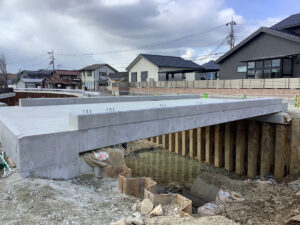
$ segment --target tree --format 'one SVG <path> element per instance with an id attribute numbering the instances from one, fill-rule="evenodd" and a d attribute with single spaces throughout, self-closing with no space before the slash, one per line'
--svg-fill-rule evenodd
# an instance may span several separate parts
<path id="1" fill-rule="evenodd" d="M 8 75 L 6 67 L 6 61 L 5 56 L 2 55 L 0 58 L 0 87 L 7 87 L 8 85 Z"/>

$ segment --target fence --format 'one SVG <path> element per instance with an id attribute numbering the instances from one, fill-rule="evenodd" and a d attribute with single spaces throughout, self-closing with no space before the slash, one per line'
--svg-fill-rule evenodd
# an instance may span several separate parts
<path id="1" fill-rule="evenodd" d="M 300 89 L 300 78 L 279 78 L 277 79 L 246 79 L 224 80 L 208 80 L 186 81 L 163 81 L 141 82 L 119 83 L 114 84 L 116 86 L 122 87 L 125 86 L 139 88 L 190 88 L 213 89 Z"/>

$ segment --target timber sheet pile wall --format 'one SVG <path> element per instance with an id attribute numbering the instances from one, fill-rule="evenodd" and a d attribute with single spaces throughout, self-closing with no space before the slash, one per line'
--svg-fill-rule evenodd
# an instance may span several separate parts
<path id="1" fill-rule="evenodd" d="M 300 119 L 293 119 L 291 124 L 277 124 L 247 120 L 243 120 L 212 126 L 183 131 L 150 138 L 148 140 L 162 145 L 171 152 L 187 157 L 193 158 L 203 162 L 210 163 L 217 167 L 223 167 L 229 171 L 233 171 L 238 174 L 245 175 L 249 178 L 253 178 L 259 176 L 274 174 L 277 179 L 281 179 L 286 175 L 299 171 L 300 155 Z"/>

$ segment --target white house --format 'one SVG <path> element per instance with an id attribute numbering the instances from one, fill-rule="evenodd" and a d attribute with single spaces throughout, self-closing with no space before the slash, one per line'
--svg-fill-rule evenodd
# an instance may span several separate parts
<path id="1" fill-rule="evenodd" d="M 107 64 L 93 64 L 95 65 L 88 66 L 81 69 L 80 70 L 81 78 L 82 82 L 82 86 L 85 90 L 85 88 L 88 90 L 98 91 L 99 89 L 99 84 L 100 82 L 105 80 L 106 82 L 108 79 L 108 77 L 107 77 L 109 74 L 119 72 L 111 66 Z"/>
<path id="2" fill-rule="evenodd" d="M 180 57 L 169 56 L 155 55 L 145 54 L 141 54 L 136 57 L 130 65 L 126 68 L 129 73 L 129 81 L 132 82 L 151 81 L 149 80 L 160 81 L 182 80 L 186 80 L 186 74 L 196 73 L 205 69 L 197 64 L 189 60 L 185 60 Z"/>
<path id="3" fill-rule="evenodd" d="M 42 81 L 43 83 L 44 78 L 21 78 L 17 83 L 17 88 L 41 88 L 42 86 Z"/>

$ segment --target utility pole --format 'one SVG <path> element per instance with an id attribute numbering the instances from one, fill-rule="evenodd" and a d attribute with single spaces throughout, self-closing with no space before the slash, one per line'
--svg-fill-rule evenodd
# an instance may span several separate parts
<path id="1" fill-rule="evenodd" d="M 232 20 L 225 25 L 228 26 L 230 25 L 230 32 L 227 38 L 227 42 L 229 45 L 231 50 L 234 46 L 235 42 L 235 40 L 234 25 L 236 25 L 236 23 L 233 19 L 232 17 Z"/>
<path id="2" fill-rule="evenodd" d="M 53 74 L 54 76 L 54 59 L 55 61 L 54 55 L 53 48 L 52 50 L 48 52 L 50 60 L 49 65 L 53 64 L 52 65 Z"/>

